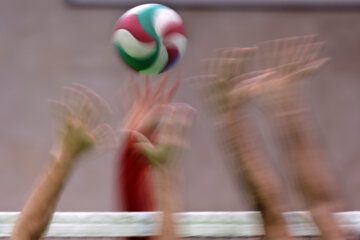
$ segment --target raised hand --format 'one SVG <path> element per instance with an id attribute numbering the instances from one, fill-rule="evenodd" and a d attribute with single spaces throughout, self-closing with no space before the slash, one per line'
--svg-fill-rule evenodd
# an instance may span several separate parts
<path id="1" fill-rule="evenodd" d="M 305 79 L 313 74 L 327 62 L 330 58 L 319 58 L 324 42 L 317 41 L 314 35 L 288 38 L 274 40 L 258 44 L 253 64 L 254 71 L 249 72 L 239 77 L 243 80 L 238 82 L 232 91 L 232 96 L 236 99 L 235 102 L 242 102 L 245 100 L 250 100 L 260 98 L 262 107 L 273 112 L 278 111 L 298 111 L 295 109 L 289 109 L 288 101 L 295 97 L 298 92 L 294 90 L 293 85 L 303 82 L 301 80 Z"/>
<path id="2" fill-rule="evenodd" d="M 155 79 L 151 80 L 146 77 L 143 82 L 145 86 L 141 88 L 133 78 L 131 78 L 134 95 L 134 99 L 124 123 L 120 126 L 121 131 L 126 133 L 128 137 L 124 150 L 121 150 L 119 161 L 120 165 L 118 176 L 118 181 L 119 185 L 118 189 L 119 195 L 118 200 L 122 200 L 123 209 L 129 211 L 151 211 L 158 210 L 164 213 L 162 218 L 163 222 L 160 238 L 168 240 L 176 237 L 174 225 L 172 219 L 172 214 L 174 211 L 174 198 L 172 182 L 173 177 L 169 165 L 180 150 L 185 147 L 186 143 L 185 135 L 191 124 L 194 111 L 192 108 L 184 104 L 169 104 L 175 93 L 181 81 L 181 75 L 177 76 L 176 81 L 167 89 L 169 74 L 165 74 L 159 79 Z M 156 170 L 158 187 L 154 187 L 152 171 Z M 158 196 L 156 203 L 152 202 L 156 195 Z"/>
<path id="3" fill-rule="evenodd" d="M 255 68 L 260 70 L 263 69 L 277 69 L 283 71 L 293 71 L 297 68 L 302 66 L 310 62 L 319 57 L 319 55 L 324 46 L 324 42 L 318 41 L 317 42 L 316 35 L 305 35 L 307 36 L 293 37 L 272 40 L 260 43 L 256 45 L 258 50 L 255 59 Z"/>
<path id="4" fill-rule="evenodd" d="M 155 121 L 143 121 L 143 118 L 154 111 L 162 110 L 157 106 L 165 105 L 169 103 L 173 97 L 182 79 L 181 74 L 177 76 L 175 81 L 167 88 L 169 80 L 169 73 L 165 73 L 161 78 L 151 80 L 149 77 L 144 77 L 143 82 L 144 80 L 144 86 L 142 89 L 132 74 L 130 77 L 130 81 L 131 91 L 134 96 L 133 101 L 127 114 L 125 118 L 125 122 L 122 122 L 118 129 L 135 129 L 141 132 L 150 130 L 154 125 L 153 125 Z"/>
<path id="5" fill-rule="evenodd" d="M 58 142 L 56 146 L 53 150 L 53 159 L 46 170 L 43 174 L 26 202 L 14 228 L 11 239 L 15 240 L 38 239 L 42 237 L 46 230 L 56 206 L 61 193 L 71 172 L 76 161 L 81 154 L 94 147 L 102 138 L 106 137 L 107 133 L 112 134 L 111 128 L 101 120 L 105 117 L 104 111 L 109 113 L 106 103 L 91 90 L 80 85 L 74 85 L 65 89 L 66 95 L 64 101 L 51 101 L 55 115 L 58 121 Z"/>
<path id="6" fill-rule="evenodd" d="M 251 64 L 255 49 L 253 48 L 225 48 L 225 49 L 216 49 L 216 56 L 213 58 L 204 59 L 203 62 L 205 65 L 206 73 L 196 77 L 194 79 L 204 96 L 206 104 L 216 116 L 221 115 L 237 107 L 237 103 L 231 97 L 230 93 L 235 86 L 241 79 L 242 74 L 246 73 Z"/>
<path id="7" fill-rule="evenodd" d="M 171 159 L 179 150 L 183 149 L 187 146 L 186 141 L 186 133 L 191 125 L 195 111 L 192 107 L 184 104 L 170 104 L 163 113 L 163 116 L 161 117 L 157 131 L 157 135 L 153 143 L 144 135 L 137 131 L 131 131 L 136 139 L 137 143 L 136 146 L 147 158 L 156 168 L 164 164 Z"/>
<path id="8" fill-rule="evenodd" d="M 111 111 L 107 103 L 102 99 L 93 91 L 90 89 L 78 84 L 73 85 L 68 87 L 64 87 L 65 97 L 64 101 L 50 101 L 57 118 L 58 144 L 59 145 L 57 150 L 74 158 L 98 144 L 104 139 L 114 135 L 112 128 L 103 121 L 110 116 Z"/>
<path id="9" fill-rule="evenodd" d="M 159 239 L 162 240 L 171 240 L 176 239 L 175 226 L 172 215 L 175 211 L 175 196 L 173 186 L 174 182 L 171 164 L 178 153 L 183 149 L 187 147 L 186 135 L 192 122 L 195 110 L 189 106 L 184 104 L 169 104 L 163 111 L 161 116 L 159 116 L 159 123 L 155 131 L 157 132 L 156 137 L 152 141 L 138 131 L 130 130 L 137 142 L 135 146 L 155 168 L 158 179 L 158 186 L 157 190 L 158 194 L 158 210 L 163 212 L 161 232 Z"/>
<path id="10" fill-rule="evenodd" d="M 267 239 L 291 239 L 288 233 L 285 221 L 282 215 L 284 208 L 281 191 L 281 186 L 276 175 L 272 170 L 261 147 L 257 134 L 254 131 L 254 124 L 244 106 L 254 98 L 254 94 L 260 91 L 261 85 L 258 84 L 270 77 L 273 73 L 267 69 L 262 69 L 254 71 L 254 55 L 257 50 L 256 48 L 244 49 L 233 49 L 218 50 L 218 54 L 226 57 L 218 57 L 205 62 L 213 62 L 209 66 L 208 74 L 198 77 L 200 88 L 204 95 L 206 103 L 210 107 L 218 122 L 217 126 L 222 130 L 223 136 L 224 144 L 230 152 L 235 161 L 236 174 L 246 185 L 250 191 L 254 205 L 262 213 L 266 236 Z"/>
<path id="11" fill-rule="evenodd" d="M 276 118 L 275 124 L 281 135 L 282 143 L 291 161 L 291 165 L 297 177 L 297 182 L 302 191 L 307 205 L 324 239 L 345 239 L 345 235 L 342 229 L 338 225 L 332 213 L 342 204 L 336 181 L 328 166 L 325 155 L 315 129 L 312 123 L 306 106 L 303 102 L 303 93 L 293 87 L 298 85 L 294 85 L 300 83 L 315 72 L 328 61 L 328 58 L 320 58 L 319 55 L 324 44 L 321 42 L 314 42 L 313 38 L 305 44 L 295 44 L 296 38 L 271 41 L 267 45 L 272 46 L 274 58 L 282 59 L 277 66 L 274 67 L 274 74 L 260 85 L 265 86 L 260 93 L 262 100 L 262 104 L 271 116 Z M 280 49 L 288 49 L 287 54 L 283 54 L 279 49 L 277 53 L 278 45 L 284 46 Z M 297 51 L 290 51 L 290 49 L 297 49 Z"/>

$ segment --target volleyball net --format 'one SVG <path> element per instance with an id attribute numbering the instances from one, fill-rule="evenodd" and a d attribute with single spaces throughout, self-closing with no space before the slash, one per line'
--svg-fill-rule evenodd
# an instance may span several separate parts
<path id="1" fill-rule="evenodd" d="M 49 228 L 46 234 L 46 238 L 96 238 L 107 239 L 134 236 L 138 237 L 147 236 L 154 236 L 158 234 L 158 230 L 161 223 L 161 213 L 151 212 L 138 212 L 134 213 L 124 212 L 56 212 L 53 217 Z M 182 238 L 245 238 L 260 239 L 263 234 L 263 229 L 261 217 L 258 212 L 185 212 L 174 214 L 178 236 Z M 319 236 L 319 232 L 316 226 L 315 226 L 309 213 L 305 212 L 290 212 L 284 214 L 291 235 L 298 237 L 315 239 Z M 353 235 L 360 236 L 360 212 L 345 212 L 341 213 L 335 213 L 336 218 L 340 225 L 349 233 Z M 19 213 L 15 212 L 0 212 L 0 238 L 9 238 Z"/>

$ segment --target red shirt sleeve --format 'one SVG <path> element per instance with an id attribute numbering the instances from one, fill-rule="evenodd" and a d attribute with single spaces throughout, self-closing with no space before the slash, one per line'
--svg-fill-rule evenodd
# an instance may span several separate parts
<path id="1" fill-rule="evenodd" d="M 155 211 L 155 205 L 154 201 L 155 197 L 155 192 L 153 184 L 153 180 L 150 162 L 146 159 L 147 158 L 134 147 L 135 141 L 133 137 L 129 136 L 125 142 L 124 148 L 120 148 L 117 159 L 116 180 L 115 184 L 116 190 L 116 199 L 115 199 L 117 211 Z"/>

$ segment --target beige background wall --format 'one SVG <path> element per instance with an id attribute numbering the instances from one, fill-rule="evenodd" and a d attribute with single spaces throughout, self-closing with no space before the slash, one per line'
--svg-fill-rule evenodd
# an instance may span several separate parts
<path id="1" fill-rule="evenodd" d="M 92 88 L 108 99 L 115 95 L 116 90 L 127 77 L 128 71 L 118 60 L 110 43 L 113 24 L 124 11 L 117 9 L 95 9 L 79 10 L 69 9 L 59 0 L 0 0 L 0 211 L 14 211 L 19 210 L 36 178 L 49 160 L 49 150 L 53 141 L 52 120 L 46 99 L 60 97 L 60 87 L 73 82 L 80 82 Z M 186 77 L 197 74 L 200 66 L 199 59 L 209 56 L 212 48 L 231 46 L 248 46 L 259 41 L 286 36 L 318 33 L 321 40 L 327 41 L 326 55 L 333 59 L 311 82 L 308 91 L 316 120 L 328 151 L 330 161 L 336 171 L 336 175 L 350 209 L 360 209 L 359 177 L 360 139 L 360 82 L 358 78 L 360 73 L 360 34 L 359 29 L 360 15 L 357 11 L 347 12 L 265 11 L 202 11 L 178 10 L 185 22 L 189 37 L 188 52 L 180 64 Z M 243 210 L 248 209 L 243 192 L 238 189 L 217 143 L 211 123 L 202 109 L 199 99 L 189 85 L 183 84 L 175 100 L 186 102 L 200 109 L 191 136 L 192 148 L 181 161 L 179 167 L 183 173 L 183 183 L 184 209 L 188 211 L 226 210 Z M 95 155 L 82 161 L 74 173 L 60 201 L 58 211 L 107 211 L 112 209 L 112 200 L 114 153 L 110 152 L 101 156 Z M 292 196 L 290 209 L 300 209 Z M 286 179 L 286 174 L 279 172 L 280 176 Z"/>

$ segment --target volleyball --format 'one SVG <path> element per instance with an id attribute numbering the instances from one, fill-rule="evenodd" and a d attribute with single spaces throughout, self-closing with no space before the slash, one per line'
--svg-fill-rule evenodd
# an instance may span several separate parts
<path id="1" fill-rule="evenodd" d="M 116 24 L 115 30 L 113 34 L 113 44 L 118 54 L 125 63 L 133 69 L 143 75 L 155 75 L 166 71 L 173 67 L 181 58 L 186 50 L 187 38 L 183 22 L 180 16 L 173 10 L 165 6 L 158 4 L 144 4 L 133 8 L 124 13 L 119 19 Z"/>

